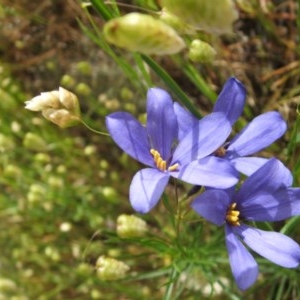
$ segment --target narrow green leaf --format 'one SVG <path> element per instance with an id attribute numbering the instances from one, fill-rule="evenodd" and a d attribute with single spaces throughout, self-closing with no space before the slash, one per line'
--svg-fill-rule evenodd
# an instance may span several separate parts
<path id="1" fill-rule="evenodd" d="M 96 10 L 102 17 L 106 22 L 112 18 L 113 18 L 113 14 L 104 3 L 102 0 L 92 0 L 89 2 L 91 2 L 93 6 Z"/>
<path id="2" fill-rule="evenodd" d="M 193 114 L 197 117 L 200 118 L 202 117 L 198 110 L 194 106 L 189 98 L 182 90 L 178 85 L 166 71 L 161 67 L 152 59 L 148 56 L 144 55 L 140 55 L 143 59 L 152 69 L 165 83 L 179 99 L 184 106 Z"/>

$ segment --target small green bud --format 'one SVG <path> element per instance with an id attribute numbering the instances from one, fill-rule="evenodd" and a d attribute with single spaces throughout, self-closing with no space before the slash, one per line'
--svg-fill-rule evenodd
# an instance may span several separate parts
<path id="1" fill-rule="evenodd" d="M 122 100 L 127 101 L 131 101 L 133 99 L 134 95 L 134 93 L 127 87 L 122 87 L 120 92 L 120 96 Z"/>
<path id="2" fill-rule="evenodd" d="M 109 169 L 109 165 L 110 166 L 108 161 L 103 159 L 101 159 L 99 164 L 100 168 L 105 170 Z"/>
<path id="3" fill-rule="evenodd" d="M 3 152 L 8 151 L 14 148 L 15 145 L 13 139 L 10 139 L 12 138 L 1 133 L 0 134 L 0 152 Z"/>
<path id="4" fill-rule="evenodd" d="M 50 176 L 47 178 L 47 182 L 49 186 L 50 187 L 58 189 L 63 188 L 64 184 L 64 182 L 62 178 L 60 177 L 54 176 Z"/>
<path id="5" fill-rule="evenodd" d="M 57 169 L 57 173 L 61 174 L 65 174 L 67 170 L 66 166 L 64 165 L 61 165 L 57 166 L 57 167 L 56 171 Z"/>
<path id="6" fill-rule="evenodd" d="M 107 41 L 119 47 L 127 49 L 127 50 L 140 52 L 146 54 L 154 54 L 161 55 L 178 53 L 186 46 L 183 40 L 174 29 L 163 22 L 148 15 L 137 13 L 130 13 L 124 16 L 112 19 L 105 24 L 103 31 L 105 37 Z"/>
<path id="7" fill-rule="evenodd" d="M 39 163 L 46 164 L 50 162 L 51 160 L 51 156 L 45 153 L 37 153 L 34 157 L 34 161 Z"/>
<path id="8" fill-rule="evenodd" d="M 118 196 L 117 192 L 116 191 L 113 187 L 107 186 L 106 186 L 102 188 L 102 192 L 103 196 L 107 199 L 106 200 L 116 201 Z"/>
<path id="9" fill-rule="evenodd" d="M 147 225 L 145 221 L 144 220 L 133 215 L 129 215 L 123 214 L 118 217 L 117 222 L 117 233 L 119 237 L 124 238 L 131 238 L 144 236 L 147 231 Z"/>
<path id="10" fill-rule="evenodd" d="M 75 270 L 75 272 L 79 275 L 85 276 L 86 277 L 91 276 L 93 272 L 93 268 L 92 265 L 91 265 L 83 262 L 79 264 Z"/>
<path id="11" fill-rule="evenodd" d="M 106 257 L 104 256 L 100 256 L 97 260 L 96 265 L 96 269 L 98 277 L 102 280 L 108 281 L 121 279 L 125 277 L 127 271 L 131 268 L 123 262 L 115 259 Z"/>
<path id="12" fill-rule="evenodd" d="M 216 55 L 216 52 L 214 48 L 207 43 L 198 39 L 194 39 L 190 45 L 189 50 L 189 59 L 194 62 L 198 62 L 205 63 L 213 61 Z"/>
<path id="13" fill-rule="evenodd" d="M 76 80 L 71 76 L 67 74 L 66 74 L 64 75 L 63 75 L 60 81 L 61 83 L 61 85 L 65 86 L 71 88 L 69 87 L 74 87 L 76 83 Z"/>
<path id="14" fill-rule="evenodd" d="M 7 164 L 9 165 L 6 165 L 3 171 L 3 175 L 6 177 L 11 178 L 15 178 L 19 177 L 22 173 L 22 170 L 17 166 L 11 164 Z"/>
<path id="15" fill-rule="evenodd" d="M 33 184 L 29 187 L 29 191 L 27 195 L 27 198 L 30 203 L 37 203 L 43 201 L 45 197 L 46 191 L 45 187 L 39 184 Z"/>
<path id="16" fill-rule="evenodd" d="M 87 61 L 80 61 L 79 63 L 78 61 L 76 68 L 77 66 L 77 69 L 81 74 L 86 75 L 90 75 L 92 72 L 92 68 L 91 64 Z"/>
<path id="17" fill-rule="evenodd" d="M 59 261 L 61 260 L 61 256 L 57 249 L 54 248 L 50 246 L 47 246 L 44 250 L 46 256 L 50 258 L 51 259 L 53 260 L 51 261 Z"/>
<path id="18" fill-rule="evenodd" d="M 75 88 L 77 93 L 83 96 L 89 96 L 91 93 L 92 92 L 91 89 L 86 83 L 81 82 L 77 84 L 76 88 Z"/>
<path id="19" fill-rule="evenodd" d="M 39 135 L 29 132 L 27 133 L 26 133 L 23 140 L 23 144 L 25 148 L 36 151 L 40 152 L 47 151 L 47 145 L 45 141 Z"/>
<path id="20" fill-rule="evenodd" d="M 17 290 L 17 284 L 13 281 L 7 278 L 1 277 L 0 280 L 0 290 L 3 292 L 12 292 Z"/>
<path id="21" fill-rule="evenodd" d="M 198 29 L 217 34 L 228 33 L 232 33 L 232 24 L 238 17 L 237 11 L 232 0 L 215 0 L 211 1 L 203 0 L 188 0 L 184 1 L 180 0 L 162 0 L 162 4 L 169 11 L 178 17 L 184 22 L 193 26 Z"/>

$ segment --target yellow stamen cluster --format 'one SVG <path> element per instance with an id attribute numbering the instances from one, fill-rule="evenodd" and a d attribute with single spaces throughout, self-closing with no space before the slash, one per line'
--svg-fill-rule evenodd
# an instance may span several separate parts
<path id="1" fill-rule="evenodd" d="M 237 210 L 235 210 L 236 206 L 236 203 L 232 203 L 229 207 L 228 212 L 227 210 L 226 220 L 230 225 L 234 226 L 238 226 L 240 225 L 239 218 L 240 212 Z"/>
<path id="2" fill-rule="evenodd" d="M 167 162 L 164 160 L 162 158 L 160 154 L 157 150 L 153 149 L 150 149 L 150 152 L 152 155 L 157 168 L 162 171 L 167 171 L 165 170 L 172 171 L 176 170 L 179 166 L 179 164 L 177 163 L 167 168 Z"/>

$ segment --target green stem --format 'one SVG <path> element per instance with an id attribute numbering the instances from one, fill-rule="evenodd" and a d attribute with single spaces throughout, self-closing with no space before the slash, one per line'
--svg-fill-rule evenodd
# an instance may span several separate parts
<path id="1" fill-rule="evenodd" d="M 168 286 L 167 284 L 167 288 L 163 299 L 166 300 L 171 300 L 173 299 L 172 294 L 175 284 L 175 280 L 177 273 L 176 268 L 173 267 L 172 271 L 170 275 L 170 280 Z"/>
<path id="2" fill-rule="evenodd" d="M 91 127 L 81 119 L 80 118 L 80 123 L 86 127 L 88 129 L 93 132 L 97 134 L 106 136 L 110 136 L 109 134 L 104 132 L 98 131 L 94 129 Z"/>

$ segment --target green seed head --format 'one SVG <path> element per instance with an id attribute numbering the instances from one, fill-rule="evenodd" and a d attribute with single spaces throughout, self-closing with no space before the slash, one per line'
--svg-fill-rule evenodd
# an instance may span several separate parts
<path id="1" fill-rule="evenodd" d="M 162 5 L 168 9 L 172 13 L 178 17 L 183 21 L 193 26 L 198 29 L 217 34 L 228 33 L 232 33 L 232 23 L 237 19 L 238 15 L 232 0 L 215 0 L 211 1 L 203 0 L 162 0 Z"/>
<path id="2" fill-rule="evenodd" d="M 107 41 L 119 47 L 127 49 L 127 50 L 140 52 L 146 54 L 154 54 L 158 55 L 173 54 L 181 51 L 185 46 L 184 42 L 174 29 L 163 22 L 148 15 L 137 13 L 131 13 L 124 16 L 113 19 L 106 23 L 103 30 L 104 35 Z"/>

